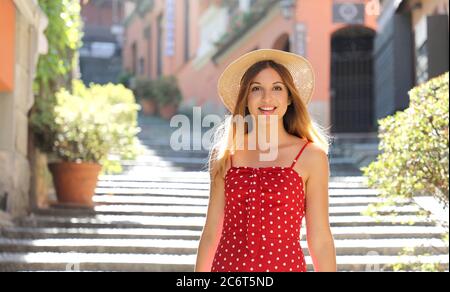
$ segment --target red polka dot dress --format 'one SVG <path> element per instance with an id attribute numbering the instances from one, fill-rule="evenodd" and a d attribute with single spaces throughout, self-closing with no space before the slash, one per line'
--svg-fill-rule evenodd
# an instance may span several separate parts
<path id="1" fill-rule="evenodd" d="M 306 271 L 306 265 L 300 242 L 300 230 L 302 221 L 305 214 L 305 196 L 303 179 L 293 168 L 305 148 L 309 144 L 309 140 L 301 149 L 290 167 L 263 167 L 259 168 L 245 167 L 233 167 L 231 158 L 231 166 L 225 177 L 225 210 L 222 234 L 213 260 L 211 272 L 275 272 L 289 271 L 302 272 Z"/>

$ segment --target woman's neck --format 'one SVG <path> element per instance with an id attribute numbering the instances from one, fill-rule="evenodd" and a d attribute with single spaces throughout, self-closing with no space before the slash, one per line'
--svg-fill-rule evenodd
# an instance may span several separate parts
<path id="1" fill-rule="evenodd" d="M 267 151 L 269 147 L 277 147 L 286 143 L 290 135 L 289 134 L 284 127 L 282 119 L 279 119 L 277 123 L 256 123 L 256 127 L 253 128 L 252 131 L 248 133 L 248 143 L 249 147 L 253 141 L 257 151 L 258 150 Z M 249 139 L 254 139 L 251 142 Z M 254 149 L 248 149 L 251 150 L 256 150 Z"/>

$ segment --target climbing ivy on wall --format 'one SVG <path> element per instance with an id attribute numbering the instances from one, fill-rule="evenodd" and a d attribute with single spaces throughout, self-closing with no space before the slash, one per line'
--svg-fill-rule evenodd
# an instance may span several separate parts
<path id="1" fill-rule="evenodd" d="M 79 0 L 39 0 L 38 2 L 41 8 L 48 18 L 49 22 L 45 33 L 48 43 L 48 54 L 40 56 L 38 61 L 35 80 L 33 85 L 36 101 L 31 113 L 30 121 L 33 130 L 36 135 L 38 144 L 43 151 L 50 151 L 50 146 L 53 138 L 49 136 L 52 131 L 49 131 L 48 126 L 53 124 L 54 116 L 53 111 L 55 104 L 55 95 L 61 87 L 70 88 L 74 70 L 78 65 L 78 50 L 81 46 L 82 31 L 81 8 Z"/>

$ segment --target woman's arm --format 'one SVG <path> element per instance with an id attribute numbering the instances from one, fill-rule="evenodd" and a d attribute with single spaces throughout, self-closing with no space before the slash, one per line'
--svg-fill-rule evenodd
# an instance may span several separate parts
<path id="1" fill-rule="evenodd" d="M 306 183 L 306 232 L 309 251 L 312 259 L 315 271 L 324 272 L 329 271 L 333 272 L 337 270 L 335 249 L 333 236 L 332 236 L 329 223 L 329 203 L 328 196 L 329 166 L 328 158 L 325 152 L 321 149 L 314 145 L 309 149 L 311 153 L 308 165 L 310 170 L 310 174 Z"/>
<path id="2" fill-rule="evenodd" d="M 225 201 L 224 188 L 224 178 L 219 175 L 214 181 L 211 177 L 209 204 L 205 224 L 202 233 L 197 253 L 197 257 L 195 269 L 196 272 L 210 272 L 213 259 L 221 236 L 224 212 Z"/>

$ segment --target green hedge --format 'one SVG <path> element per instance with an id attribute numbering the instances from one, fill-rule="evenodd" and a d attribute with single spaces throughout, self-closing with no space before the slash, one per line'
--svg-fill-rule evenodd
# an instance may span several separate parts
<path id="1" fill-rule="evenodd" d="M 424 194 L 431 194 L 448 206 L 449 193 L 449 96 L 448 73 L 445 74 L 411 90 L 410 94 L 410 106 L 405 110 L 379 121 L 379 134 L 380 142 L 379 149 L 382 153 L 378 156 L 376 161 L 361 169 L 368 180 L 369 187 L 380 189 L 381 196 L 389 199 L 402 198 L 411 198 L 415 195 Z M 395 200 L 389 200 L 392 204 Z"/>

